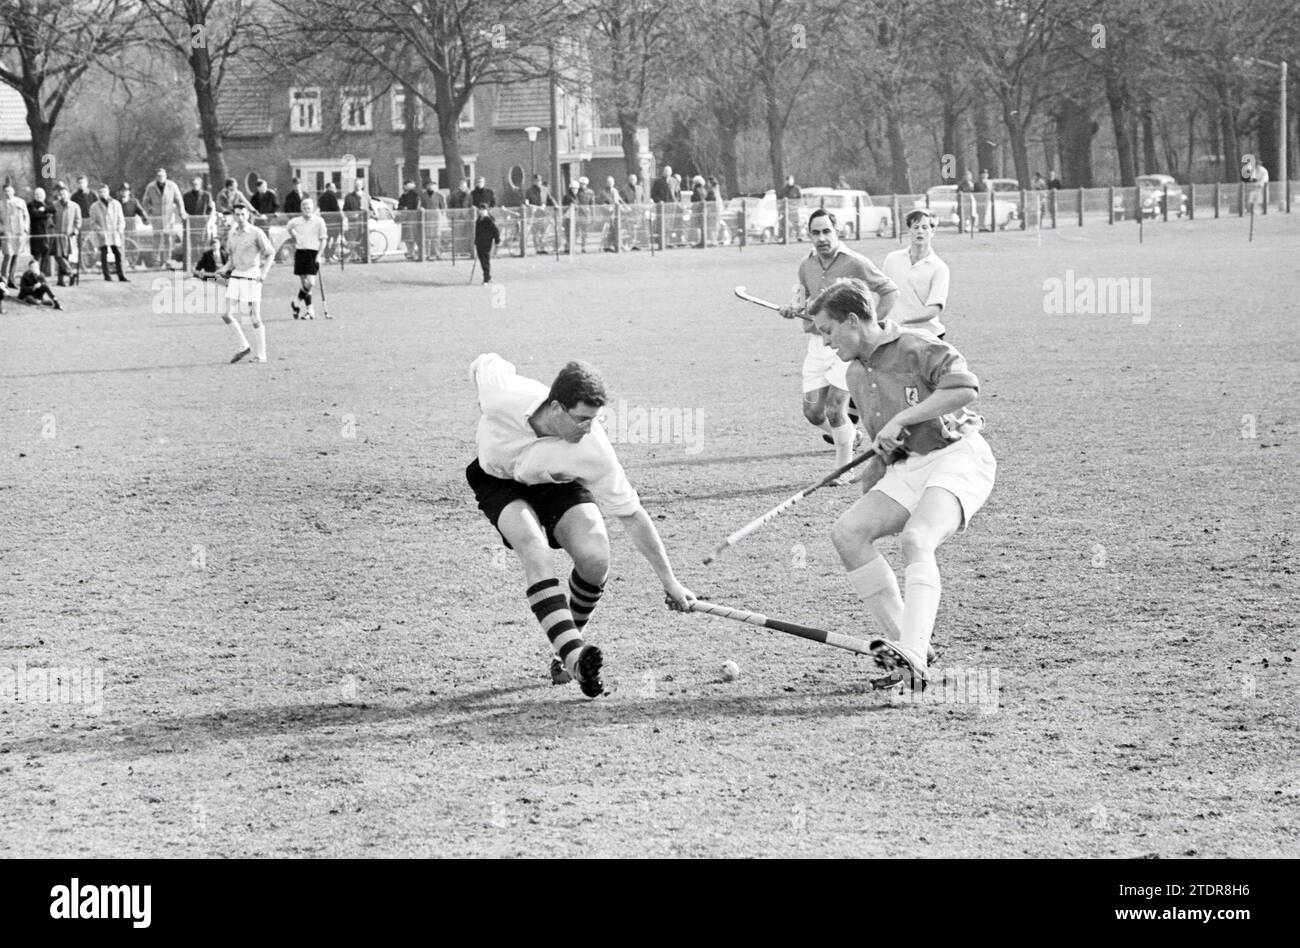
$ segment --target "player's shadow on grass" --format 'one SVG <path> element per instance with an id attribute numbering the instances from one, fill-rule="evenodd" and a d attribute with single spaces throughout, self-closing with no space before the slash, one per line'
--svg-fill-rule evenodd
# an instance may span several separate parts
<path id="1" fill-rule="evenodd" d="M 776 453 L 717 457 L 713 456 L 682 457 L 674 456 L 659 458 L 637 459 L 629 453 L 624 459 L 639 466 L 691 466 L 751 463 L 804 458 L 827 454 L 824 450 L 810 449 L 808 450 Z"/>
<path id="2" fill-rule="evenodd" d="M 887 707 L 882 693 L 873 691 L 864 680 L 860 686 L 799 694 L 791 692 L 762 696 L 624 697 L 620 694 L 592 701 L 580 697 L 576 687 L 556 688 L 546 681 L 493 688 L 408 704 L 321 703 L 280 705 L 168 718 L 120 727 L 96 727 L 65 735 L 30 737 L 0 744 L 0 763 L 9 755 L 34 756 L 76 753 L 133 758 L 149 754 L 187 752 L 214 742 L 226 743 L 293 735 L 303 736 L 322 729 L 410 722 L 424 731 L 433 722 L 437 734 L 486 740 L 532 740 L 608 726 L 670 721 L 698 723 L 712 717 L 760 716 L 811 719 L 848 716 Z M 371 732 L 338 739 L 339 744 L 373 743 L 384 738 Z M 525 697 L 539 691 L 551 692 L 542 701 Z M 411 736 L 403 734 L 392 739 L 408 742 Z"/>
<path id="3" fill-rule="evenodd" d="M 0 379 L 14 379 L 123 373 L 183 370 L 202 368 L 220 368 L 228 365 L 228 360 L 223 361 L 209 361 L 201 363 L 170 365 L 160 365 L 81 369 L 63 369 L 32 373 L 0 375 Z"/>

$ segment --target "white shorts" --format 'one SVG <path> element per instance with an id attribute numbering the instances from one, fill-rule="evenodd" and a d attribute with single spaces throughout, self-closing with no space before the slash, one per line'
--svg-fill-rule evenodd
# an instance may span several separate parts
<path id="1" fill-rule="evenodd" d="M 256 304 L 260 303 L 262 286 L 260 269 L 243 273 L 235 272 L 231 274 L 226 290 L 226 298 L 228 303 L 241 303 Z"/>
<path id="2" fill-rule="evenodd" d="M 847 371 L 849 363 L 841 360 L 832 348 L 824 344 L 819 336 L 809 337 L 807 350 L 802 369 L 802 392 L 806 394 L 830 385 L 847 392 Z"/>
<path id="3" fill-rule="evenodd" d="M 880 491 L 912 513 L 926 488 L 935 487 L 946 489 L 957 497 L 963 513 L 963 528 L 988 499 L 994 485 L 997 463 L 985 439 L 977 432 L 971 432 L 953 444 L 925 455 L 913 455 L 890 466 L 879 482 L 872 487 L 870 491 Z"/>

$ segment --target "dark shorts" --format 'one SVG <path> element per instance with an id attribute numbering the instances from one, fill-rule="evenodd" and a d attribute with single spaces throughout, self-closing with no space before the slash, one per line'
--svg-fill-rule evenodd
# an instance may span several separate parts
<path id="1" fill-rule="evenodd" d="M 314 250 L 296 249 L 294 256 L 294 276 L 315 275 L 319 273 L 319 266 L 317 261 L 318 251 Z"/>
<path id="2" fill-rule="evenodd" d="M 528 485 L 509 479 L 501 479 L 485 473 L 476 458 L 466 469 L 466 478 L 475 496 L 479 508 L 496 529 L 501 511 L 514 500 L 523 500 L 533 509 L 545 531 L 550 548 L 557 549 L 562 548 L 552 531 L 569 508 L 585 503 L 596 503 L 592 494 L 578 482 Z M 504 546 L 513 549 L 510 543 L 502 536 Z"/>

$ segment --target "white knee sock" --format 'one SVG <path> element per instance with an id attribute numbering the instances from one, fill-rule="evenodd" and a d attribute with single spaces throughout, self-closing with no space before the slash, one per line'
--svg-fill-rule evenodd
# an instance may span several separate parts
<path id="1" fill-rule="evenodd" d="M 901 646 L 920 661 L 925 661 L 932 636 L 940 599 L 941 586 L 938 568 L 934 562 L 917 562 L 906 567 L 905 574 L 905 587 L 906 593 L 901 625 L 902 633 Z"/>
<path id="2" fill-rule="evenodd" d="M 830 433 L 834 441 L 836 458 L 835 466 L 840 467 L 852 460 L 852 452 L 855 434 L 854 425 L 846 419 L 842 425 L 830 429 Z"/>
<path id="3" fill-rule="evenodd" d="M 255 336 L 257 344 L 257 348 L 256 353 L 258 358 L 264 360 L 266 357 L 266 339 L 264 322 L 255 328 Z"/>
<path id="4" fill-rule="evenodd" d="M 233 330 L 240 346 L 240 351 L 250 348 L 249 343 L 242 329 L 239 318 L 236 314 L 235 316 L 228 317 L 227 321 Z"/>
<path id="5" fill-rule="evenodd" d="M 848 573 L 849 584 L 861 597 L 883 632 L 883 636 L 886 640 L 897 643 L 900 639 L 904 606 L 896 577 L 892 568 L 882 555 Z"/>

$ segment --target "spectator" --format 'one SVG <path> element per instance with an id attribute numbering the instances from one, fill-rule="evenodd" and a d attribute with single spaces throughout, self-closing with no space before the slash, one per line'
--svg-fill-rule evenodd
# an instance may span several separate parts
<path id="1" fill-rule="evenodd" d="M 96 199 L 95 194 L 89 189 L 87 176 L 79 175 L 76 179 L 77 188 L 70 198 L 77 204 L 81 211 L 81 216 L 83 221 L 88 219 L 90 210 Z"/>
<path id="2" fill-rule="evenodd" d="M 426 231 L 434 259 L 442 260 L 441 248 L 446 216 L 444 212 L 446 208 L 446 200 L 433 181 L 431 180 L 425 183 L 425 190 L 419 200 L 420 209 L 426 214 Z"/>
<path id="3" fill-rule="evenodd" d="M 525 198 L 526 204 L 536 207 L 554 207 L 556 204 L 540 174 L 534 174 L 533 183 L 526 193 Z"/>
<path id="4" fill-rule="evenodd" d="M 323 256 L 328 260 L 336 248 L 339 240 L 342 235 L 345 219 L 342 213 L 335 183 L 331 180 L 326 182 L 324 191 L 321 192 L 318 207 L 327 229 L 327 243 L 326 252 Z"/>
<path id="5" fill-rule="evenodd" d="M 79 254 L 80 250 L 77 244 L 83 220 L 80 205 L 71 199 L 67 186 L 60 181 L 56 190 L 54 230 L 56 234 L 56 259 L 58 275 L 58 285 L 61 287 L 77 281 L 78 277 L 74 275 L 69 264 L 69 259 L 74 250 Z"/>
<path id="6" fill-rule="evenodd" d="M 417 259 L 418 230 L 417 224 L 419 217 L 420 195 L 413 180 L 407 180 L 404 184 L 404 190 L 397 203 L 398 215 L 402 223 L 402 238 L 405 249 L 406 259 L 411 260 Z"/>
<path id="7" fill-rule="evenodd" d="M 470 191 L 467 179 L 462 179 L 455 190 L 451 194 L 448 201 L 448 207 L 451 209 L 467 209 L 471 207 L 470 198 Z"/>
<path id="8" fill-rule="evenodd" d="M 56 250 L 56 242 L 54 224 L 54 206 L 46 201 L 46 191 L 38 186 L 34 191 L 33 198 L 28 204 L 28 211 L 30 230 L 30 244 L 32 257 L 38 264 L 42 276 L 49 276 L 50 262 Z"/>
<path id="9" fill-rule="evenodd" d="M 0 277 L 10 289 L 18 289 L 15 280 L 16 264 L 19 255 L 25 252 L 30 230 L 30 224 L 27 204 L 15 195 L 15 188 L 10 184 L 5 184 L 3 188 L 4 199 L 0 203 L 0 244 L 2 248 L 0 255 Z"/>
<path id="10" fill-rule="evenodd" d="M 567 190 L 562 199 L 562 206 L 567 209 L 564 213 L 565 222 L 563 248 L 561 252 L 568 253 L 570 246 L 570 233 L 581 230 L 579 217 L 580 207 L 579 192 L 580 186 L 578 181 L 570 180 Z"/>
<path id="11" fill-rule="evenodd" d="M 29 261 L 28 267 L 22 276 L 18 296 L 18 301 L 33 304 L 48 302 L 53 308 L 61 310 L 61 304 L 56 300 L 41 271 L 39 262 L 35 258 Z M 38 188 L 37 192 L 44 192 Z"/>
<path id="12" fill-rule="evenodd" d="M 957 185 L 957 200 L 959 213 L 967 226 L 973 229 L 976 224 L 976 202 L 974 196 L 975 188 L 971 170 L 965 169 L 962 178 Z M 970 197 L 963 197 L 963 195 L 970 195 Z"/>
<path id="13" fill-rule="evenodd" d="M 348 239 L 358 244 L 363 260 L 368 262 L 368 243 L 366 239 L 370 209 L 370 200 L 365 191 L 365 182 L 360 179 L 354 179 L 352 191 L 344 199 L 342 209 L 344 213 L 344 223 L 348 230 Z M 348 214 L 352 215 L 349 219 Z"/>
<path id="14" fill-rule="evenodd" d="M 788 175 L 786 178 L 786 183 L 779 197 L 784 200 L 799 200 L 802 196 L 801 189 L 796 185 L 794 175 Z"/>
<path id="15" fill-rule="evenodd" d="M 283 203 L 282 210 L 286 215 L 296 215 L 301 214 L 302 200 L 307 196 L 299 179 L 295 177 L 292 180 L 292 187 L 290 191 L 286 196 Z"/>
<path id="16" fill-rule="evenodd" d="M 653 203 L 676 203 L 680 197 L 680 188 L 670 166 L 665 164 L 660 174 L 651 187 L 650 198 Z"/>
<path id="17" fill-rule="evenodd" d="M 615 229 L 615 206 L 621 205 L 623 201 L 616 184 L 615 178 L 611 176 L 606 178 L 604 188 L 595 195 L 595 202 L 603 208 L 602 212 L 604 221 L 603 230 L 605 237 L 602 249 L 607 252 L 616 251 L 618 236 Z"/>
<path id="18" fill-rule="evenodd" d="M 125 233 L 123 246 L 124 252 L 134 245 L 137 255 L 133 260 L 128 253 L 126 263 L 128 267 L 133 268 L 140 263 L 138 256 L 139 250 L 139 242 L 134 238 L 140 221 L 148 222 L 147 216 L 141 204 L 132 194 L 129 183 L 124 182 L 119 191 L 119 201 L 122 207 L 124 217 Z M 131 237 L 130 244 L 125 243 L 125 237 Z"/>
<path id="19" fill-rule="evenodd" d="M 782 199 L 784 240 L 788 240 L 789 234 L 794 234 L 797 240 L 802 240 L 802 234 L 798 219 L 797 203 L 802 197 L 802 192 L 795 182 L 794 175 L 787 175 L 785 185 L 778 196 Z"/>
<path id="20" fill-rule="evenodd" d="M 1056 169 L 1052 168 L 1049 172 L 1048 181 L 1048 188 L 1052 190 L 1060 190 L 1062 187 L 1062 183 L 1057 173 Z"/>
<path id="21" fill-rule="evenodd" d="M 1032 190 L 1046 190 L 1048 185 L 1041 172 L 1035 172 L 1035 173 L 1032 183 Z"/>
<path id="22" fill-rule="evenodd" d="M 1268 170 L 1262 162 L 1256 159 L 1254 163 L 1254 168 L 1250 180 L 1250 193 L 1249 202 L 1253 212 L 1257 206 L 1262 212 L 1267 213 L 1267 187 L 1270 177 Z"/>
<path id="23" fill-rule="evenodd" d="M 216 213 L 227 217 L 231 215 L 236 206 L 247 206 L 248 202 L 238 187 L 236 179 L 232 178 L 226 178 L 223 189 L 216 194 L 214 201 Z"/>
<path id="24" fill-rule="evenodd" d="M 984 231 L 989 231 L 993 229 L 993 225 L 990 219 L 994 212 L 992 193 L 994 194 L 988 169 L 982 169 L 980 179 L 974 185 L 974 194 L 988 196 L 975 198 L 979 208 L 979 230 Z"/>
<path id="25" fill-rule="evenodd" d="M 612 206 L 624 203 L 623 199 L 616 184 L 615 178 L 611 176 L 605 179 L 605 186 L 596 196 L 596 203 L 601 205 Z"/>
<path id="26" fill-rule="evenodd" d="M 192 273 L 194 277 L 203 280 L 214 280 L 228 262 L 228 256 L 223 249 L 221 241 L 214 237 L 209 241 L 208 248 L 200 257 Z"/>
<path id="27" fill-rule="evenodd" d="M 122 250 L 125 232 L 125 218 L 121 203 L 112 198 L 107 184 L 102 184 L 99 189 L 97 202 L 92 206 L 90 219 L 97 245 L 99 249 L 104 279 L 111 282 L 107 259 L 109 249 L 113 250 L 116 266 L 116 272 L 120 282 L 129 282 L 123 273 L 122 258 Z"/>
<path id="28" fill-rule="evenodd" d="M 208 218 L 214 211 L 214 202 L 212 196 L 203 186 L 203 178 L 196 176 L 191 180 L 191 189 L 183 194 L 183 204 L 186 215 L 193 217 L 198 216 Z"/>
<path id="29" fill-rule="evenodd" d="M 185 209 L 180 190 L 175 182 L 169 180 L 165 168 L 157 168 L 154 182 L 146 186 L 143 198 L 143 207 L 155 231 L 156 247 L 159 257 L 158 266 L 165 266 L 172 256 L 176 233 L 184 219 Z"/>
<path id="30" fill-rule="evenodd" d="M 476 182 L 476 186 L 470 194 L 470 203 L 475 207 L 482 205 L 486 205 L 489 209 L 496 206 L 496 200 L 494 191 L 486 186 L 486 181 L 483 176 L 479 176 Z"/>
<path id="31" fill-rule="evenodd" d="M 707 204 L 710 208 L 710 213 L 714 215 L 713 240 L 716 245 L 723 245 L 729 243 L 730 234 L 724 218 L 726 204 L 722 187 L 717 176 L 710 176 L 706 188 L 706 198 Z"/>
<path id="32" fill-rule="evenodd" d="M 256 183 L 256 188 L 249 200 L 260 221 L 264 223 L 265 219 L 279 210 L 278 196 L 269 187 L 267 182 L 263 179 L 259 179 Z"/>
<path id="33" fill-rule="evenodd" d="M 489 283 L 491 279 L 491 258 L 493 246 L 500 244 L 500 232 L 485 203 L 476 206 L 476 218 L 474 238 L 475 251 L 483 273 L 483 284 Z"/>
<path id="34" fill-rule="evenodd" d="M 640 182 L 637 174 L 628 174 L 627 183 L 619 190 L 624 203 L 630 205 L 637 205 L 645 203 L 645 197 L 644 188 Z"/>

